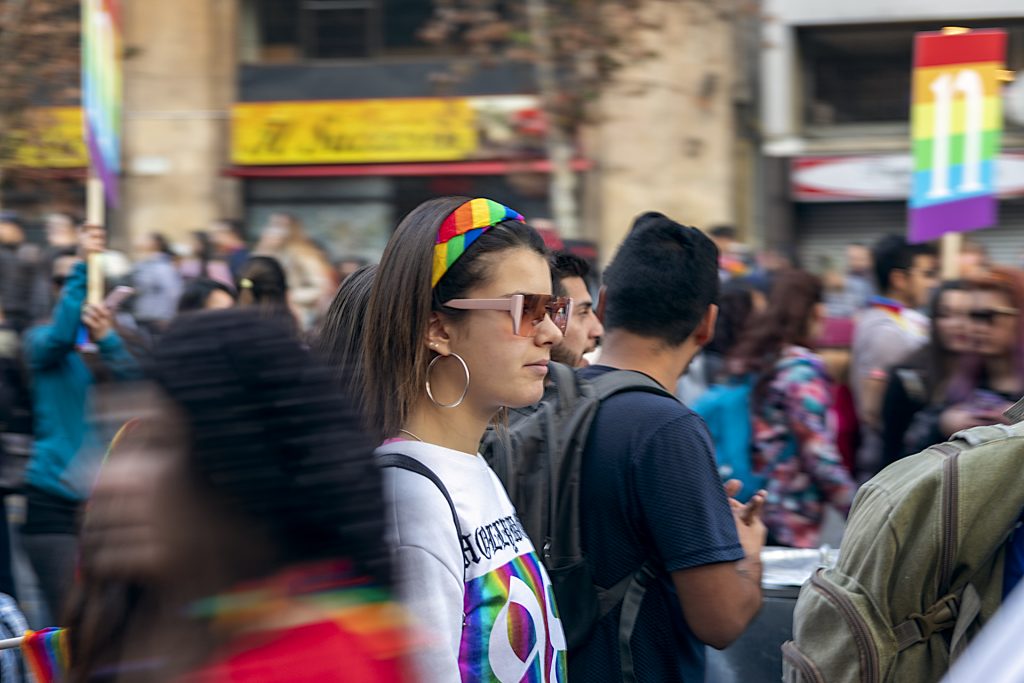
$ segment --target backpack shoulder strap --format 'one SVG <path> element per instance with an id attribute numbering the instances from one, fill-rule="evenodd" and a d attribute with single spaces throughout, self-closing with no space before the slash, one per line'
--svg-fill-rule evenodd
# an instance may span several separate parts
<path id="1" fill-rule="evenodd" d="M 640 372 L 629 370 L 615 370 L 601 374 L 591 381 L 597 400 L 602 401 L 616 394 L 628 391 L 637 391 L 656 394 L 677 400 L 675 396 L 652 378 Z"/>
<path id="2" fill-rule="evenodd" d="M 629 574 L 609 589 L 598 589 L 599 612 L 602 617 L 612 611 L 616 605 L 621 604 L 617 637 L 620 661 L 621 679 L 624 683 L 635 683 L 636 677 L 631 644 L 632 635 L 639 617 L 641 605 L 647 589 L 656 578 L 654 563 L 649 558 L 637 571 Z"/>
<path id="3" fill-rule="evenodd" d="M 388 453 L 376 456 L 375 461 L 380 468 L 396 468 L 413 472 L 431 481 L 442 494 L 449 506 L 457 533 L 460 547 L 461 548 L 463 536 L 462 530 L 455 505 L 447 489 L 439 477 L 429 468 L 414 458 L 401 453 Z M 464 582 L 465 584 L 465 567 L 463 567 Z"/>
<path id="4" fill-rule="evenodd" d="M 574 369 L 564 364 L 552 361 L 548 365 L 551 380 L 556 390 L 559 413 L 565 413 L 571 409 L 580 396 L 580 391 L 577 377 Z"/>

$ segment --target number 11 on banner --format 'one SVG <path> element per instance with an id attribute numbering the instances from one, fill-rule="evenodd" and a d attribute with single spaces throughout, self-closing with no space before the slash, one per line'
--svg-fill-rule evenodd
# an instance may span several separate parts
<path id="1" fill-rule="evenodd" d="M 999 75 L 1004 66 L 1007 34 L 1001 30 L 981 30 L 952 33 L 919 33 L 915 38 L 911 124 L 914 170 L 909 209 L 909 239 L 913 242 L 928 241 L 947 233 L 974 230 L 994 225 L 996 221 L 996 166 L 1002 129 L 1001 83 Z"/>

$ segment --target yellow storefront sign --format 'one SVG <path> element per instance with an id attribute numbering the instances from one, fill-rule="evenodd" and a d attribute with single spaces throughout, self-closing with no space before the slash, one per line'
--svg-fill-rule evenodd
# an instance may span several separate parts
<path id="1" fill-rule="evenodd" d="M 471 158 L 478 149 L 477 115 L 469 99 L 446 98 L 442 99 L 402 99 L 299 102 L 237 103 L 232 110 L 232 162 L 238 165 L 271 165 L 453 161 Z"/>
<path id="2" fill-rule="evenodd" d="M 13 165 L 17 166 L 37 168 L 82 168 L 88 166 L 88 157 L 84 137 L 84 126 L 82 109 L 78 107 L 49 107 L 30 110 L 26 115 L 24 123 L 17 131 L 9 133 L 13 139 Z"/>

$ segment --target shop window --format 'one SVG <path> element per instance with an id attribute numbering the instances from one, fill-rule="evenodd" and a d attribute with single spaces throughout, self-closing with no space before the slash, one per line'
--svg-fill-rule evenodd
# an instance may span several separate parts
<path id="1" fill-rule="evenodd" d="M 427 24 L 434 10 L 434 0 L 250 0 L 257 28 L 258 60 L 264 62 L 294 62 L 304 60 L 330 60 L 360 58 L 398 54 L 421 53 L 429 49 L 418 37 L 421 29 Z"/>
<path id="2" fill-rule="evenodd" d="M 945 23 L 977 28 L 1003 28 L 1009 32 L 1007 67 L 1019 71 L 1024 70 L 1024 22 L 1017 20 L 962 21 L 936 22 L 925 25 L 911 24 L 821 26 L 802 28 L 797 32 L 803 76 L 803 120 L 810 128 L 865 124 L 906 124 L 909 119 L 914 33 L 921 31 L 935 31 Z"/>

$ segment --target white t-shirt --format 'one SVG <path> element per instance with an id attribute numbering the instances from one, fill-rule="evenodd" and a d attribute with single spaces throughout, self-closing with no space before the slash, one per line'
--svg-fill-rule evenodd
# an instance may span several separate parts
<path id="1" fill-rule="evenodd" d="M 443 481 L 455 505 L 463 535 L 459 540 L 449 505 L 435 484 L 420 474 L 396 468 L 384 469 L 385 494 L 390 507 L 389 532 L 398 572 L 400 598 L 428 633 L 439 637 L 435 645 L 424 650 L 417 658 L 420 680 L 428 683 L 462 681 L 500 681 L 504 683 L 556 683 L 565 681 L 566 643 L 549 578 L 519 520 L 505 490 L 483 458 L 421 442 L 397 441 L 382 445 L 376 453 L 402 453 L 423 463 Z"/>

